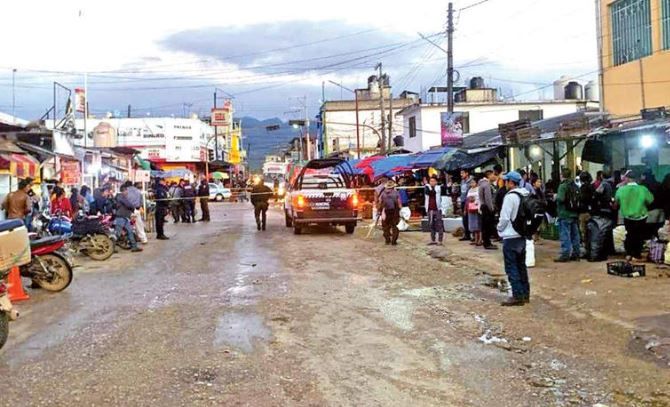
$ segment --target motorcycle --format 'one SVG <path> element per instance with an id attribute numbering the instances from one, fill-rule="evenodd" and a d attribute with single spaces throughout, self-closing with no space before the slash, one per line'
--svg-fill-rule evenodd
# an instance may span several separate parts
<path id="1" fill-rule="evenodd" d="M 64 235 L 70 238 L 70 248 L 73 252 L 83 254 L 97 261 L 102 261 L 106 260 L 112 256 L 114 252 L 114 241 L 112 236 L 106 228 L 102 225 L 103 220 L 99 217 L 87 217 L 81 216 L 73 221 L 66 217 L 61 215 L 57 215 L 52 217 L 44 213 L 39 215 L 37 228 L 42 236 Z"/>
<path id="2" fill-rule="evenodd" d="M 68 287 L 72 281 L 73 277 L 72 264 L 68 259 L 64 250 L 66 238 L 62 236 L 51 236 L 30 241 L 31 259 L 30 263 L 20 267 L 20 273 L 22 277 L 26 277 L 31 279 L 33 284 L 48 291 L 57 292 L 61 291 Z"/>
<path id="3" fill-rule="evenodd" d="M 4 281 L 12 268 L 16 266 L 20 267 L 31 262 L 30 251 L 27 231 L 22 221 L 14 219 L 15 220 L 0 221 L 0 256 L 0 348 L 2 348 L 8 339 L 9 331 L 9 322 L 17 319 L 19 314 L 13 307 L 9 297 L 8 285 Z"/>
<path id="4" fill-rule="evenodd" d="M 115 238 L 115 244 L 125 250 L 130 250 L 132 247 L 128 238 L 126 229 L 124 228 L 121 229 L 120 235 L 116 236 L 116 227 L 113 218 L 110 216 L 106 216 L 102 218 L 101 222 L 109 231 Z M 134 217 L 131 217 L 130 222 L 132 230 L 135 230 L 136 226 L 136 221 Z"/>

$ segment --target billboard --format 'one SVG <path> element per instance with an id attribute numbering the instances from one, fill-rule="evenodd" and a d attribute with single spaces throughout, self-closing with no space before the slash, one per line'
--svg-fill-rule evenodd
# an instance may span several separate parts
<path id="1" fill-rule="evenodd" d="M 461 112 L 455 112 L 451 113 L 447 112 L 443 112 L 440 114 L 441 122 L 441 142 L 442 146 L 457 146 L 463 143 L 464 127 L 464 114 Z"/>
<path id="2" fill-rule="evenodd" d="M 85 113 L 86 111 L 86 97 L 85 90 L 81 88 L 76 88 L 75 91 L 75 108 L 77 112 Z"/>
<path id="3" fill-rule="evenodd" d="M 241 160 L 240 151 L 240 142 L 239 134 L 237 133 L 233 133 L 231 138 L 230 159 L 230 163 L 233 164 L 240 164 Z"/>
<path id="4" fill-rule="evenodd" d="M 211 126 L 220 126 L 225 127 L 229 126 L 231 119 L 231 112 L 229 108 L 213 108 L 211 111 Z"/>

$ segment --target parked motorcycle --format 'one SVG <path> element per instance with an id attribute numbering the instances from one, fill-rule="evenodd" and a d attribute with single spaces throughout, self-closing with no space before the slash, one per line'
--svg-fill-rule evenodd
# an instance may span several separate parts
<path id="1" fill-rule="evenodd" d="M 102 223 L 115 237 L 115 242 L 117 246 L 125 250 L 130 250 L 132 247 L 128 238 L 126 229 L 124 228 L 121 229 L 120 235 L 116 236 L 116 227 L 112 217 L 103 217 Z M 134 217 L 131 217 L 130 222 L 131 226 L 135 231 L 136 225 L 136 221 Z"/>
<path id="2" fill-rule="evenodd" d="M 70 248 L 75 252 L 87 255 L 94 260 L 101 261 L 108 259 L 114 254 L 114 241 L 111 234 L 103 225 L 101 217 L 80 217 L 72 221 L 66 217 L 61 215 L 57 215 L 52 217 L 42 212 L 39 217 L 38 229 L 40 232 L 41 236 L 64 235 L 70 237 Z"/>
<path id="3" fill-rule="evenodd" d="M 9 331 L 9 322 L 17 319 L 19 315 L 17 311 L 13 309 L 12 303 L 9 298 L 8 286 L 4 280 L 9 273 L 12 267 L 25 265 L 31 262 L 28 234 L 23 222 L 19 220 L 13 219 L 14 220 L 0 221 L 0 348 L 2 348 L 8 339 Z"/>
<path id="4" fill-rule="evenodd" d="M 30 263 L 20 267 L 21 276 L 30 278 L 34 284 L 48 291 L 57 292 L 61 291 L 68 287 L 72 281 L 73 277 L 72 265 L 64 251 L 66 238 L 62 236 L 52 236 L 29 241 L 32 259 Z"/>

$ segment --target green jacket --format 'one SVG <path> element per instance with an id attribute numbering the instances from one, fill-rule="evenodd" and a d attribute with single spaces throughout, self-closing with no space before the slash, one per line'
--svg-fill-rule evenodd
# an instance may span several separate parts
<path id="1" fill-rule="evenodd" d="M 575 181 L 569 180 L 564 180 L 560 185 L 558 189 L 556 199 L 557 205 L 558 219 L 575 219 L 579 217 L 579 215 L 577 212 L 573 212 L 566 209 L 566 196 L 569 185 Z"/>
<path id="2" fill-rule="evenodd" d="M 616 193 L 615 199 L 620 209 L 622 215 L 625 219 L 636 220 L 646 219 L 648 215 L 648 207 L 654 200 L 654 198 L 650 191 L 644 186 L 634 183 L 630 183 L 620 188 Z"/>

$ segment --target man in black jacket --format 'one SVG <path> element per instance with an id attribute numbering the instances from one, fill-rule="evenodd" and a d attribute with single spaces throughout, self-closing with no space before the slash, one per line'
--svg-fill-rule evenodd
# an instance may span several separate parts
<path id="1" fill-rule="evenodd" d="M 210 217 L 209 208 L 208 206 L 210 194 L 209 184 L 206 178 L 203 177 L 197 191 L 197 195 L 199 198 L 202 215 L 201 219 L 198 221 L 205 222 L 210 222 Z"/>
<path id="2" fill-rule="evenodd" d="M 253 187 L 251 195 L 251 202 L 254 207 L 254 212 L 257 225 L 257 230 L 266 230 L 266 213 L 269 207 L 268 200 L 272 197 L 273 193 L 272 189 L 268 187 L 260 180 L 258 180 Z"/>
<path id="3" fill-rule="evenodd" d="M 183 223 L 195 223 L 195 203 L 196 191 L 195 189 L 188 180 L 184 180 L 182 186 L 183 192 L 182 199 L 183 197 L 184 214 Z"/>
<path id="4" fill-rule="evenodd" d="M 159 178 L 155 188 L 156 210 L 155 219 L 156 231 L 158 240 L 170 240 L 165 234 L 164 231 L 165 217 L 167 216 L 169 205 L 168 199 L 169 195 L 165 179 Z"/>

